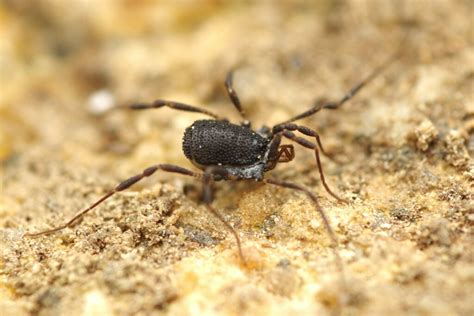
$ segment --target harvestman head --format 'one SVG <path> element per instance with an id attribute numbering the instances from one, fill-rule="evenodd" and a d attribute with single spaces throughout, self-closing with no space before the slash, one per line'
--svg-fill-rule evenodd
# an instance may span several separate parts
<path id="1" fill-rule="evenodd" d="M 338 201 L 346 202 L 330 189 L 325 179 L 319 153 L 328 156 L 324 150 L 318 133 L 312 129 L 292 122 L 311 116 L 323 109 L 337 109 L 352 98 L 367 84 L 371 81 L 397 57 L 391 58 L 375 69 L 364 79 L 351 88 L 342 98 L 334 102 L 318 103 L 306 111 L 270 128 L 263 127 L 257 131 L 252 130 L 238 96 L 233 87 L 233 77 L 231 72 L 226 76 L 225 85 L 230 99 L 244 121 L 240 125 L 231 123 L 225 118 L 219 116 L 205 109 L 182 103 L 159 99 L 149 103 L 137 103 L 122 108 L 133 110 L 155 109 L 165 107 L 180 111 L 193 112 L 208 116 L 213 119 L 195 121 L 191 126 L 186 129 L 183 139 L 183 150 L 186 157 L 199 169 L 204 172 L 197 172 L 171 164 L 156 164 L 145 169 L 140 173 L 121 182 L 111 190 L 87 208 L 79 212 L 63 225 L 47 230 L 35 233 L 26 233 L 27 238 L 50 234 L 71 226 L 80 218 L 116 193 L 127 189 L 141 180 L 152 175 L 158 170 L 193 177 L 202 181 L 203 187 L 203 200 L 207 208 L 216 218 L 220 220 L 235 237 L 240 258 L 245 264 L 245 258 L 242 251 L 240 239 L 236 231 L 225 219 L 221 214 L 212 207 L 212 185 L 214 181 L 227 180 L 252 180 L 303 192 L 310 199 L 321 218 L 332 243 L 335 259 L 343 279 L 343 266 L 337 250 L 337 239 L 328 219 L 317 198 L 310 190 L 299 184 L 264 177 L 265 173 L 275 168 L 278 163 L 284 163 L 292 161 L 295 156 L 293 145 L 289 144 L 281 144 L 282 137 L 314 152 L 317 167 L 321 181 L 326 191 Z M 296 135 L 296 132 L 314 139 L 314 142 Z"/>

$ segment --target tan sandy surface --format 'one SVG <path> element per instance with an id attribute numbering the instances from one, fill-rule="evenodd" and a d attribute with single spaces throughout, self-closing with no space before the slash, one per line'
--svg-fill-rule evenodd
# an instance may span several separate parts
<path id="1" fill-rule="evenodd" d="M 474 83 L 473 1 L 467 1 L 264 1 L 234 2 L 206 1 L 177 5 L 175 1 L 0 1 L 0 158 L 2 162 L 2 193 L 0 197 L 0 315 L 474 315 L 473 223 Z M 298 146 L 296 161 L 278 167 L 266 176 L 304 184 L 318 195 L 339 239 L 338 250 L 344 263 L 348 287 L 341 290 L 330 242 L 318 215 L 303 193 L 252 183 L 218 183 L 214 205 L 239 232 L 249 266 L 240 263 L 234 239 L 197 199 L 198 182 L 182 176 L 162 173 L 105 202 L 76 225 L 55 234 L 34 239 L 22 237 L 24 232 L 34 232 L 61 224 L 120 181 L 155 163 L 172 163 L 192 168 L 180 150 L 183 129 L 204 116 L 165 109 L 135 113 L 118 111 L 104 115 L 94 114 L 94 96 L 104 93 L 116 104 L 166 98 L 199 105 L 237 121 L 239 117 L 226 97 L 222 82 L 228 70 L 236 66 L 235 87 L 255 127 L 275 124 L 308 108 L 316 98 L 335 99 L 397 50 L 398 43 L 408 34 L 400 59 L 344 107 L 336 111 L 323 111 L 300 122 L 319 131 L 327 150 L 341 162 L 322 159 L 329 185 L 352 203 L 344 205 L 331 198 L 322 188 L 312 153 Z"/>

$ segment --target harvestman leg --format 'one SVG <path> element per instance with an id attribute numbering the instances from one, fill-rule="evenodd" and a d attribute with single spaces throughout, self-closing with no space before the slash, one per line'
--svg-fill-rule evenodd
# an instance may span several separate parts
<path id="1" fill-rule="evenodd" d="M 273 128 L 274 133 L 281 134 L 285 137 L 293 141 L 306 148 L 314 150 L 317 165 L 320 176 L 321 181 L 324 187 L 329 194 L 339 201 L 347 203 L 345 199 L 341 198 L 331 190 L 326 182 L 319 153 L 318 146 L 323 154 L 327 155 L 324 150 L 321 143 L 319 135 L 313 130 L 303 126 L 299 126 L 290 122 L 285 124 L 279 124 Z M 303 138 L 296 136 L 291 130 L 298 131 L 308 136 L 315 137 L 317 145 Z"/>
<path id="2" fill-rule="evenodd" d="M 136 103 L 129 105 L 118 107 L 122 109 L 125 108 L 125 109 L 138 110 L 155 109 L 163 107 L 168 107 L 177 110 L 204 114 L 214 118 L 217 120 L 227 120 L 205 109 L 190 105 L 178 102 L 160 99 L 158 99 L 150 103 Z M 225 86 L 230 99 L 235 107 L 238 111 L 244 120 L 244 125 L 250 125 L 250 122 L 246 119 L 246 114 L 243 108 L 242 108 L 240 100 L 236 92 L 233 87 L 233 73 L 232 71 L 227 74 L 225 82 Z"/>
<path id="3" fill-rule="evenodd" d="M 28 233 L 23 236 L 29 237 L 33 237 L 50 234 L 66 228 L 70 226 L 80 218 L 116 193 L 127 189 L 141 180 L 152 175 L 158 170 L 167 172 L 178 173 L 184 175 L 189 176 L 203 180 L 204 200 L 208 210 L 224 224 L 232 233 L 235 236 L 241 260 L 245 263 L 244 257 L 242 252 L 240 239 L 237 233 L 231 225 L 211 206 L 212 194 L 211 188 L 213 180 L 213 173 L 222 173 L 222 170 L 214 170 L 210 167 L 204 174 L 198 173 L 192 171 L 178 166 L 167 164 L 158 164 L 145 169 L 139 174 L 129 178 L 121 182 L 112 190 L 103 196 L 89 207 L 79 212 L 72 218 L 64 224 L 55 228 L 35 233 Z"/>
<path id="4" fill-rule="evenodd" d="M 118 192 L 123 191 L 127 189 L 144 178 L 150 176 L 156 172 L 157 170 L 161 170 L 167 172 L 177 173 L 198 178 L 201 175 L 192 171 L 178 166 L 167 164 L 159 164 L 147 168 L 143 170 L 141 174 L 136 175 L 125 180 L 120 183 L 113 189 L 87 208 L 79 212 L 72 218 L 64 224 L 55 228 L 36 233 L 28 233 L 24 235 L 27 237 L 33 237 L 50 234 L 59 231 L 68 227 L 72 225 L 76 221 L 87 213 Z"/>
<path id="5" fill-rule="evenodd" d="M 343 263 L 338 251 L 338 241 L 337 237 L 332 228 L 329 220 L 320 204 L 317 198 L 313 193 L 303 186 L 298 184 L 278 180 L 274 179 L 263 179 L 262 182 L 269 184 L 295 190 L 300 191 L 306 194 L 310 199 L 313 203 L 322 220 L 326 230 L 330 238 L 332 245 L 333 252 L 336 265 L 341 274 L 341 278 L 343 287 L 346 286 Z"/>
<path id="6" fill-rule="evenodd" d="M 282 137 L 281 133 L 276 133 L 273 137 L 270 143 L 269 152 L 268 157 L 277 157 L 268 163 L 267 167 L 267 171 L 274 169 L 278 163 L 284 163 L 289 162 L 293 160 L 295 156 L 294 149 L 293 145 L 280 145 Z"/>
<path id="7" fill-rule="evenodd" d="M 155 109 L 165 107 L 169 107 L 169 108 L 181 111 L 199 113 L 207 115 L 216 119 L 217 120 L 227 120 L 205 109 L 182 103 L 173 101 L 159 99 L 149 103 L 137 103 L 125 106 L 120 107 L 121 109 L 126 108 L 124 109 L 138 110 Z"/>
<path id="8" fill-rule="evenodd" d="M 242 251 L 241 242 L 237 232 L 225 219 L 219 212 L 212 207 L 212 201 L 213 197 L 212 190 L 212 186 L 214 182 L 213 176 L 216 175 L 222 176 L 221 177 L 226 180 L 234 180 L 229 177 L 228 172 L 224 168 L 214 167 L 207 168 L 202 176 L 203 180 L 203 200 L 206 206 L 210 213 L 211 213 L 222 222 L 235 237 L 238 249 L 239 255 L 243 264 L 245 265 L 245 259 Z"/>
<path id="9" fill-rule="evenodd" d="M 299 125 L 292 123 L 283 123 L 281 124 L 275 125 L 273 128 L 273 134 L 281 133 L 285 130 L 293 131 L 297 131 L 307 136 L 314 137 L 320 149 L 322 154 L 331 159 L 333 159 L 324 149 L 318 133 L 312 129 L 309 128 L 301 125 Z"/>
<path id="10" fill-rule="evenodd" d="M 322 103 L 316 102 L 312 108 L 283 122 L 277 125 L 288 123 L 308 117 L 314 114 L 323 109 L 329 109 L 333 110 L 338 108 L 351 99 L 365 86 L 375 78 L 393 62 L 398 59 L 401 52 L 399 49 L 395 54 L 391 56 L 383 63 L 377 67 L 366 77 L 358 83 L 353 86 L 342 98 L 337 101 L 333 102 L 328 102 Z M 406 37 L 400 44 L 400 48 L 402 48 L 402 45 L 406 39 Z"/>
<path id="11" fill-rule="evenodd" d="M 243 108 L 242 108 L 240 100 L 236 92 L 233 87 L 233 73 L 231 70 L 227 75 L 226 77 L 225 84 L 226 89 L 230 99 L 235 107 L 237 109 L 241 116 L 244 120 L 243 124 L 249 126 L 250 126 L 250 121 L 247 119 L 246 114 Z"/>

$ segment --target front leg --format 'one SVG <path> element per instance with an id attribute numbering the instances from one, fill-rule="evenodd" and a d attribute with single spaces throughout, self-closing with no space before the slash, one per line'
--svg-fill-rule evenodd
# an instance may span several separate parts
<path id="1" fill-rule="evenodd" d="M 315 158 L 321 181 L 326 191 L 332 196 L 336 199 L 342 202 L 347 203 L 348 201 L 340 197 L 332 191 L 326 182 L 323 170 L 319 152 L 320 151 L 326 156 L 328 156 L 324 150 L 318 134 L 313 130 L 307 127 L 298 125 L 293 123 L 288 123 L 284 124 L 275 125 L 272 130 L 275 135 L 282 135 L 286 138 L 306 148 L 313 150 L 315 155 Z M 292 131 L 297 131 L 307 136 L 314 137 L 316 141 L 316 143 L 311 142 L 304 138 L 296 136 Z"/>

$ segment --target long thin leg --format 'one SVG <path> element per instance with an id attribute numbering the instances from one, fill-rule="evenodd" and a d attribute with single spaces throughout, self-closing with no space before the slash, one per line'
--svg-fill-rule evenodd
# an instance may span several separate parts
<path id="1" fill-rule="evenodd" d="M 125 109 L 138 110 L 155 109 L 163 107 L 168 107 L 177 110 L 204 114 L 214 118 L 218 120 L 227 120 L 205 109 L 200 108 L 190 105 L 173 101 L 159 99 L 149 103 L 137 103 L 117 108 Z"/>
<path id="2" fill-rule="evenodd" d="M 328 185 L 327 185 L 323 171 L 319 153 L 318 146 L 315 144 L 303 138 L 299 137 L 296 136 L 293 132 L 286 130 L 282 132 L 283 136 L 295 142 L 304 147 L 314 150 L 317 165 L 320 176 L 321 182 L 322 182 L 324 187 L 328 193 L 338 200 L 342 202 L 346 203 L 348 202 L 344 199 L 340 198 L 339 196 L 332 192 Z"/>
<path id="3" fill-rule="evenodd" d="M 329 102 L 321 103 L 317 102 L 313 107 L 308 110 L 281 123 L 281 124 L 288 123 L 305 118 L 312 115 L 316 113 L 322 109 L 337 109 L 345 103 L 352 98 L 365 86 L 369 83 L 375 78 L 393 62 L 398 59 L 401 52 L 397 50 L 396 54 L 392 55 L 383 63 L 379 66 L 374 69 L 370 74 L 361 81 L 352 87 L 339 101 L 333 102 Z"/>
<path id="4" fill-rule="evenodd" d="M 315 131 L 314 130 L 304 126 L 299 125 L 292 123 L 283 123 L 281 124 L 275 125 L 272 130 L 272 134 L 277 134 L 283 132 L 284 130 L 297 131 L 307 136 L 314 137 L 322 153 L 322 154 L 331 159 L 334 160 L 334 158 L 325 151 L 321 142 L 319 134 Z"/>
<path id="5" fill-rule="evenodd" d="M 28 233 L 23 236 L 29 237 L 33 237 L 50 234 L 59 231 L 68 227 L 72 225 L 76 221 L 90 211 L 112 196 L 116 193 L 124 190 L 130 187 L 144 178 L 150 176 L 158 170 L 161 170 L 167 172 L 177 173 L 198 178 L 202 176 L 201 175 L 192 171 L 178 166 L 167 164 L 158 164 L 144 169 L 142 173 L 129 178 L 124 181 L 120 183 L 112 190 L 106 194 L 97 201 L 87 208 L 79 212 L 72 218 L 69 221 L 62 225 L 52 229 L 43 231 L 36 233 Z"/>
<path id="6" fill-rule="evenodd" d="M 233 73 L 231 70 L 227 75 L 226 77 L 225 84 L 226 89 L 230 99 L 235 107 L 237 109 L 241 116 L 244 120 L 244 124 L 250 125 L 250 123 L 246 117 L 246 114 L 243 108 L 242 108 L 240 100 L 236 92 L 233 87 Z"/>
<path id="7" fill-rule="evenodd" d="M 246 262 L 243 253 L 240 239 L 237 232 L 225 219 L 219 212 L 212 207 L 211 203 L 213 198 L 212 189 L 212 185 L 214 181 L 214 175 L 218 175 L 224 179 L 229 179 L 229 175 L 225 169 L 216 167 L 211 167 L 206 169 L 203 175 L 203 200 L 208 210 L 212 214 L 223 223 L 226 227 L 234 236 L 236 240 L 237 245 L 240 259 L 245 266 Z"/>
<path id="8" fill-rule="evenodd" d="M 235 236 L 240 257 L 243 263 L 245 262 L 241 246 L 240 238 L 234 228 L 213 208 L 211 204 L 212 200 L 212 191 L 213 175 L 217 174 L 226 179 L 227 175 L 224 169 L 213 168 L 209 168 L 204 174 L 196 173 L 190 170 L 178 166 L 167 164 L 158 164 L 145 169 L 139 174 L 129 178 L 121 182 L 112 190 L 103 196 L 89 207 L 79 212 L 72 218 L 64 224 L 55 228 L 35 233 L 28 233 L 23 236 L 28 237 L 37 237 L 37 236 L 50 234 L 61 230 L 67 228 L 90 211 L 112 196 L 116 193 L 127 189 L 144 178 L 153 175 L 157 170 L 161 170 L 167 172 L 177 173 L 203 179 L 204 201 L 208 210 L 224 224 L 232 233 Z"/>
<path id="9" fill-rule="evenodd" d="M 313 149 L 315 153 L 315 157 L 317 165 L 321 180 L 327 192 L 338 200 L 344 202 L 348 202 L 341 198 L 331 191 L 329 187 L 326 182 L 320 158 L 319 151 L 316 145 L 310 142 L 303 138 L 297 136 L 290 131 L 297 131 L 307 136 L 314 137 L 319 148 L 324 155 L 332 159 L 325 151 L 321 142 L 319 134 L 315 131 L 307 127 L 299 125 L 292 123 L 283 123 L 273 126 L 272 132 L 275 136 L 273 137 L 278 137 L 277 135 L 283 134 L 287 138 L 298 143 L 306 148 Z"/>
<path id="10" fill-rule="evenodd" d="M 300 191 L 304 193 L 310 198 L 314 205 L 322 220 L 326 230 L 330 238 L 332 245 L 333 252 L 336 265 L 341 274 L 341 279 L 343 287 L 346 288 L 346 284 L 344 272 L 344 266 L 338 251 L 338 241 L 337 237 L 332 228 L 329 220 L 319 202 L 317 198 L 313 193 L 303 186 L 298 184 L 278 180 L 274 179 L 264 179 L 263 182 L 266 183 L 286 188 L 295 190 Z"/>

